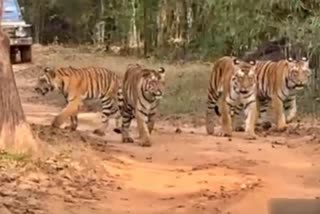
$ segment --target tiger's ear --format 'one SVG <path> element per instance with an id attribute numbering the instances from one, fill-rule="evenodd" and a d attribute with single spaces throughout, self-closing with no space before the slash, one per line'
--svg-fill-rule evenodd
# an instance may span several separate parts
<path id="1" fill-rule="evenodd" d="M 249 64 L 253 66 L 256 65 L 256 60 L 251 60 L 250 59 Z"/>
<path id="2" fill-rule="evenodd" d="M 301 60 L 303 64 L 303 67 L 306 69 L 310 68 L 309 67 L 309 59 L 306 57 L 302 57 Z"/>
<path id="3" fill-rule="evenodd" d="M 160 81 L 164 82 L 165 80 L 165 75 L 166 77 L 165 70 L 163 67 L 160 67 L 157 71 L 160 76 Z"/>
<path id="4" fill-rule="evenodd" d="M 309 64 L 309 59 L 308 58 L 304 56 L 305 57 L 300 58 L 302 59 L 300 60 L 306 64 Z"/>
<path id="5" fill-rule="evenodd" d="M 234 64 L 236 65 L 240 64 L 240 61 L 236 58 L 234 58 L 233 61 Z"/>
<path id="6" fill-rule="evenodd" d="M 55 73 L 53 68 L 47 67 L 45 67 L 44 70 L 44 72 L 48 75 L 53 78 L 55 77 Z"/>
<path id="7" fill-rule="evenodd" d="M 161 67 L 156 71 L 160 74 L 164 74 L 165 73 L 165 69 L 162 67 Z"/>
<path id="8" fill-rule="evenodd" d="M 294 61 L 292 57 L 288 57 L 287 60 L 289 62 L 293 62 Z"/>

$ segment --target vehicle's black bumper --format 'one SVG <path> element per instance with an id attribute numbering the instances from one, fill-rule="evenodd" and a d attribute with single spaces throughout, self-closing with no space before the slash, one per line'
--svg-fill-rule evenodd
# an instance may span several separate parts
<path id="1" fill-rule="evenodd" d="M 28 37 L 26 38 L 10 38 L 10 46 L 17 46 L 24 45 L 22 46 L 27 45 L 32 45 L 33 39 L 32 41 L 32 37 Z"/>

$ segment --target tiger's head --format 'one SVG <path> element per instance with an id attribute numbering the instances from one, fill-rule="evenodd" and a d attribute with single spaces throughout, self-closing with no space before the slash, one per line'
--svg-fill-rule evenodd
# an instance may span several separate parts
<path id="1" fill-rule="evenodd" d="M 309 60 L 305 57 L 303 57 L 299 60 L 293 60 L 292 58 L 288 58 L 286 62 L 286 64 L 288 67 L 287 85 L 291 88 L 293 88 L 297 90 L 300 90 L 304 88 L 309 82 L 311 75 L 311 70 L 309 66 Z"/>
<path id="2" fill-rule="evenodd" d="M 37 83 L 35 87 L 35 91 L 40 94 L 45 95 L 49 92 L 54 90 L 56 87 L 56 80 L 55 82 L 56 75 L 54 69 L 49 67 L 46 67 L 43 69 L 44 73 L 38 79 Z"/>
<path id="3" fill-rule="evenodd" d="M 151 99 L 152 100 L 157 100 L 162 98 L 164 90 L 164 85 L 165 69 L 162 67 L 160 67 L 157 71 L 155 70 L 148 70 L 150 69 L 144 70 L 147 72 L 144 72 L 142 76 L 145 81 L 145 83 L 143 87 L 143 90 L 147 98 Z"/>
<path id="4" fill-rule="evenodd" d="M 233 62 L 235 70 L 231 80 L 232 80 L 233 84 L 233 88 L 236 92 L 240 94 L 245 95 L 254 90 L 256 85 L 256 74 L 255 76 L 256 61 L 252 60 L 248 62 L 242 61 L 243 60 L 234 59 Z"/>

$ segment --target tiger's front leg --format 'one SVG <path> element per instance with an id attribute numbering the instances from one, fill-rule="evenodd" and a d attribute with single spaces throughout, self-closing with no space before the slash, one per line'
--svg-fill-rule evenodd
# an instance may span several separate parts
<path id="1" fill-rule="evenodd" d="M 55 117 L 52 123 L 52 127 L 56 127 L 56 128 L 60 127 L 67 118 L 73 116 L 73 117 L 77 115 L 81 101 L 82 100 L 77 99 L 73 99 L 75 100 L 70 101 L 67 105 L 58 116 Z"/>
<path id="2" fill-rule="evenodd" d="M 245 126 L 246 124 L 245 130 L 247 139 L 253 140 L 257 139 L 257 135 L 255 133 L 255 127 L 258 115 L 258 113 L 257 104 L 255 100 L 253 100 L 246 104 L 245 109 L 245 113 L 246 117 Z"/>
<path id="3" fill-rule="evenodd" d="M 231 110 L 233 129 L 233 131 L 240 132 L 244 132 L 245 130 L 243 122 L 244 118 L 245 117 L 243 111 L 244 113 L 244 108 L 242 104 L 241 104 L 234 106 L 235 107 Z"/>
<path id="4" fill-rule="evenodd" d="M 94 130 L 94 134 L 98 135 L 99 136 L 104 136 L 107 129 L 109 125 L 109 119 L 113 118 L 114 119 L 116 120 L 116 126 L 114 130 L 120 130 L 119 125 L 120 124 L 119 121 L 121 116 L 120 114 L 120 110 L 115 99 L 116 98 L 107 97 L 103 97 L 102 99 L 101 97 L 102 107 L 102 125 L 98 128 Z"/>
<path id="5" fill-rule="evenodd" d="M 221 115 L 222 129 L 220 133 L 218 133 L 218 136 L 231 137 L 232 135 L 232 121 L 230 113 L 229 107 L 226 101 L 222 102 L 221 103 Z"/>
<path id="6" fill-rule="evenodd" d="M 153 115 L 149 116 L 149 118 L 147 124 L 148 129 L 149 133 L 150 134 L 151 134 L 154 128 L 155 121 L 155 117 L 156 116 Z"/>
<path id="7" fill-rule="evenodd" d="M 286 130 L 287 129 L 287 125 L 285 116 L 284 111 L 282 99 L 281 101 L 277 95 L 275 95 L 272 99 L 272 104 L 274 116 L 276 123 L 277 127 L 277 131 L 279 131 L 281 132 Z"/>
<path id="8" fill-rule="evenodd" d="M 288 100 L 287 106 L 288 104 L 288 110 L 286 110 L 287 114 L 287 117 L 286 121 L 287 123 L 291 123 L 294 119 L 296 116 L 297 110 L 296 99 L 295 97 L 293 98 L 289 101 Z"/>
<path id="9" fill-rule="evenodd" d="M 149 129 L 147 124 L 148 118 L 145 114 L 141 112 L 142 111 L 137 109 L 136 112 L 136 116 L 140 141 L 139 145 L 143 147 L 150 147 L 152 143 L 151 144 Z"/>

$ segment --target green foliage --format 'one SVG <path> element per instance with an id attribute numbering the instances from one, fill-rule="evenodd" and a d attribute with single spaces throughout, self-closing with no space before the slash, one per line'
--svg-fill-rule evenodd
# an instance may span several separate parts
<path id="1" fill-rule="evenodd" d="M 75 42 L 79 43 L 91 42 L 95 29 L 95 24 L 100 21 L 106 21 L 106 36 L 110 43 L 127 45 L 129 40 L 132 27 L 132 18 L 135 19 L 137 31 L 144 44 L 148 46 L 148 53 L 153 55 L 166 58 L 170 57 L 179 58 L 210 58 L 228 54 L 235 54 L 240 55 L 264 41 L 283 36 L 288 36 L 291 40 L 297 39 L 306 44 L 316 45 L 319 32 L 319 19 L 317 15 L 320 11 L 319 3 L 315 0 L 290 0 L 286 1 L 278 0 L 265 1 L 261 0 L 179 0 L 125 0 L 121 1 L 113 0 L 35 0 L 31 1 L 20 0 L 21 5 L 26 8 L 25 18 L 34 25 L 37 30 L 42 28 L 38 26 L 43 26 L 43 32 L 52 25 L 51 21 L 53 17 L 59 17 L 70 26 L 62 32 L 70 37 L 62 42 Z M 49 34 L 41 33 L 39 41 L 52 42 L 53 34 L 60 34 L 51 30 Z M 169 39 L 183 39 L 182 43 L 170 43 Z M 159 41 L 158 34 L 164 32 L 163 41 Z M 135 3 L 136 14 L 134 18 L 132 3 Z M 160 26 L 161 20 L 164 24 L 163 31 Z M 56 31 L 62 30 L 57 27 Z M 163 54 L 168 52 L 172 54 Z"/>

